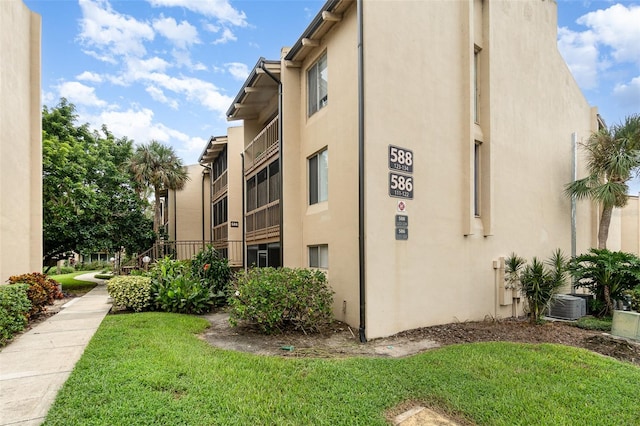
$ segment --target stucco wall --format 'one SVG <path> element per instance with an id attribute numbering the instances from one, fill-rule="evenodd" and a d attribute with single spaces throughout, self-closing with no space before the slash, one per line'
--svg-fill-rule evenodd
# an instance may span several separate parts
<path id="1" fill-rule="evenodd" d="M 41 43 L 41 17 L 32 12 L 19 0 L 7 0 L 0 2 L 0 85 L 0 191 L 0 283 L 4 283 L 11 275 L 42 270 L 42 146 L 40 88 L 41 63 L 40 59 Z"/>
<path id="2" fill-rule="evenodd" d="M 168 216 L 169 214 L 169 235 L 171 240 L 184 241 L 199 241 L 208 240 L 210 235 L 210 183 L 208 174 L 204 175 L 203 181 L 203 172 L 204 168 L 198 164 L 194 164 L 186 166 L 190 180 L 188 181 L 183 189 L 179 191 L 169 191 L 170 195 Z"/>
<path id="3" fill-rule="evenodd" d="M 510 316 L 514 306 L 497 304 L 495 260 L 514 252 L 527 258 L 549 256 L 556 247 L 570 254 L 570 202 L 563 194 L 563 187 L 571 178 L 571 132 L 586 138 L 592 128 L 593 114 L 556 48 L 556 3 L 534 0 L 519 2 L 485 2 L 481 17 L 476 19 L 470 2 L 376 2 L 365 5 L 366 168 L 367 244 L 367 337 L 377 337 L 416 327 L 447 322 Z M 388 144 L 414 150 L 414 200 L 408 200 L 409 241 L 394 240 L 394 220 L 398 201 L 388 196 Z M 477 219 L 472 211 L 474 144 L 482 141 L 481 214 Z M 580 203 L 578 218 L 578 252 L 584 251 L 592 243 L 590 203 Z M 481 47 L 479 71 L 480 99 L 480 125 L 473 124 L 473 59 L 474 45 Z M 391 26 L 390 15 L 403 24 Z M 480 22 L 484 29 L 473 28 Z M 473 2 L 477 9 L 483 2 Z"/>
<path id="4" fill-rule="evenodd" d="M 628 203 L 621 211 L 621 225 L 622 229 L 621 236 L 621 250 L 627 252 L 640 256 L 640 197 L 636 196 L 629 196 Z"/>
<path id="5" fill-rule="evenodd" d="M 353 324 L 358 324 L 358 212 L 357 79 L 355 36 L 356 32 L 355 7 L 351 7 L 340 22 L 321 42 L 321 46 L 305 59 L 300 68 L 283 68 L 284 100 L 284 167 L 284 266 L 309 267 L 308 246 L 328 244 L 328 279 L 334 291 L 334 313 L 338 319 Z M 307 96 L 306 71 L 326 52 L 328 62 L 328 105 L 309 117 L 307 113 Z M 325 148 L 328 150 L 328 200 L 311 206 L 308 200 L 308 158 Z"/>

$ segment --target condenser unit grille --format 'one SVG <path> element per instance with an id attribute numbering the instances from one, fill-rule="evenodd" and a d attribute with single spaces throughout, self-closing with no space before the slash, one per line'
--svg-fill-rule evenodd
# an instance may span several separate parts
<path id="1" fill-rule="evenodd" d="M 586 300 L 582 298 L 568 295 L 561 294 L 553 296 L 550 306 L 548 315 L 551 317 L 570 320 L 578 319 L 586 315 Z"/>

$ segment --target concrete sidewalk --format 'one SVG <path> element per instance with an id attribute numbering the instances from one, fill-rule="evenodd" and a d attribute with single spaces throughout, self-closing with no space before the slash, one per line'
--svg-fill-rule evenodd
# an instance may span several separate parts
<path id="1" fill-rule="evenodd" d="M 75 279 L 98 282 L 97 286 L 85 295 L 74 299 L 64 305 L 62 310 L 17 338 L 0 351 L 0 425 L 38 425 L 42 423 L 57 394 L 83 353 L 87 344 L 112 306 L 103 280 L 94 278 L 95 273 L 79 275 Z"/>

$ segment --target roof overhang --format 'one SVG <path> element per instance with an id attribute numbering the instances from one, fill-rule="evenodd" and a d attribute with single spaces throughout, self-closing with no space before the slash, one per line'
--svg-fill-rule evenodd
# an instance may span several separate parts
<path id="1" fill-rule="evenodd" d="M 355 4 L 355 0 L 328 0 L 324 5 L 298 40 L 289 51 L 285 57 L 285 65 L 293 67 L 299 67 L 302 62 L 313 49 L 318 47 L 322 38 L 334 25 L 342 20 L 343 14 L 348 8 Z"/>
<path id="2" fill-rule="evenodd" d="M 226 113 L 227 120 L 231 121 L 235 120 L 256 119 L 278 93 L 278 84 L 268 73 L 279 79 L 281 72 L 281 66 L 280 61 L 267 60 L 261 57 L 254 67 Z"/>
<path id="3" fill-rule="evenodd" d="M 204 166 L 211 163 L 215 161 L 226 146 L 228 141 L 228 136 L 212 136 L 209 141 L 199 158 L 200 165 Z"/>

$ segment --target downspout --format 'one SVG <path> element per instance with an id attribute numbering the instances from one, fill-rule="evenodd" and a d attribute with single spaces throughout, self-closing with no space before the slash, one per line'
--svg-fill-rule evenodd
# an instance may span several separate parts
<path id="1" fill-rule="evenodd" d="M 205 183 L 205 172 L 203 169 L 202 173 L 201 192 L 201 202 L 202 224 L 202 238 L 203 244 L 204 246 L 205 238 L 205 200 L 204 195 L 205 197 L 205 191 L 204 187 Z M 207 166 L 202 166 L 205 167 Z"/>
<path id="2" fill-rule="evenodd" d="M 282 109 L 283 87 L 281 80 L 276 77 L 267 69 L 266 70 L 264 59 L 260 63 L 260 67 L 272 80 L 278 84 L 278 150 L 279 154 L 278 158 L 279 172 L 280 198 L 279 203 L 279 243 L 280 247 L 279 254 L 279 261 L 280 267 L 284 266 L 283 257 L 283 219 L 284 215 L 283 200 L 283 144 L 283 118 Z"/>
<path id="3" fill-rule="evenodd" d="M 241 167 L 242 171 L 241 175 L 242 183 L 242 225 L 242 264 L 245 271 L 247 271 L 246 256 L 246 207 L 245 178 L 244 173 L 245 167 L 244 154 L 240 152 L 241 160 Z"/>
<path id="4" fill-rule="evenodd" d="M 358 186 L 359 199 L 358 203 L 359 225 L 359 295 L 360 301 L 359 312 L 360 316 L 359 335 L 360 342 L 366 343 L 365 323 L 366 319 L 365 310 L 365 221 L 364 212 L 365 214 L 364 172 L 364 88 L 363 77 L 364 71 L 363 42 L 363 0 L 357 0 L 357 39 L 358 61 L 358 145 L 359 149 L 358 156 L 358 171 L 359 175 Z"/>
<path id="5" fill-rule="evenodd" d="M 576 196 L 572 194 L 571 199 L 571 258 L 574 259 L 577 254 L 577 217 Z M 573 132 L 571 136 L 572 144 L 572 182 L 577 181 L 577 133 Z M 572 293 L 576 293 L 576 281 L 574 277 L 572 281 Z"/>
<path id="6" fill-rule="evenodd" d="M 177 190 L 174 190 L 174 201 L 173 205 L 174 211 L 174 239 L 176 242 L 178 241 L 177 236 Z"/>

